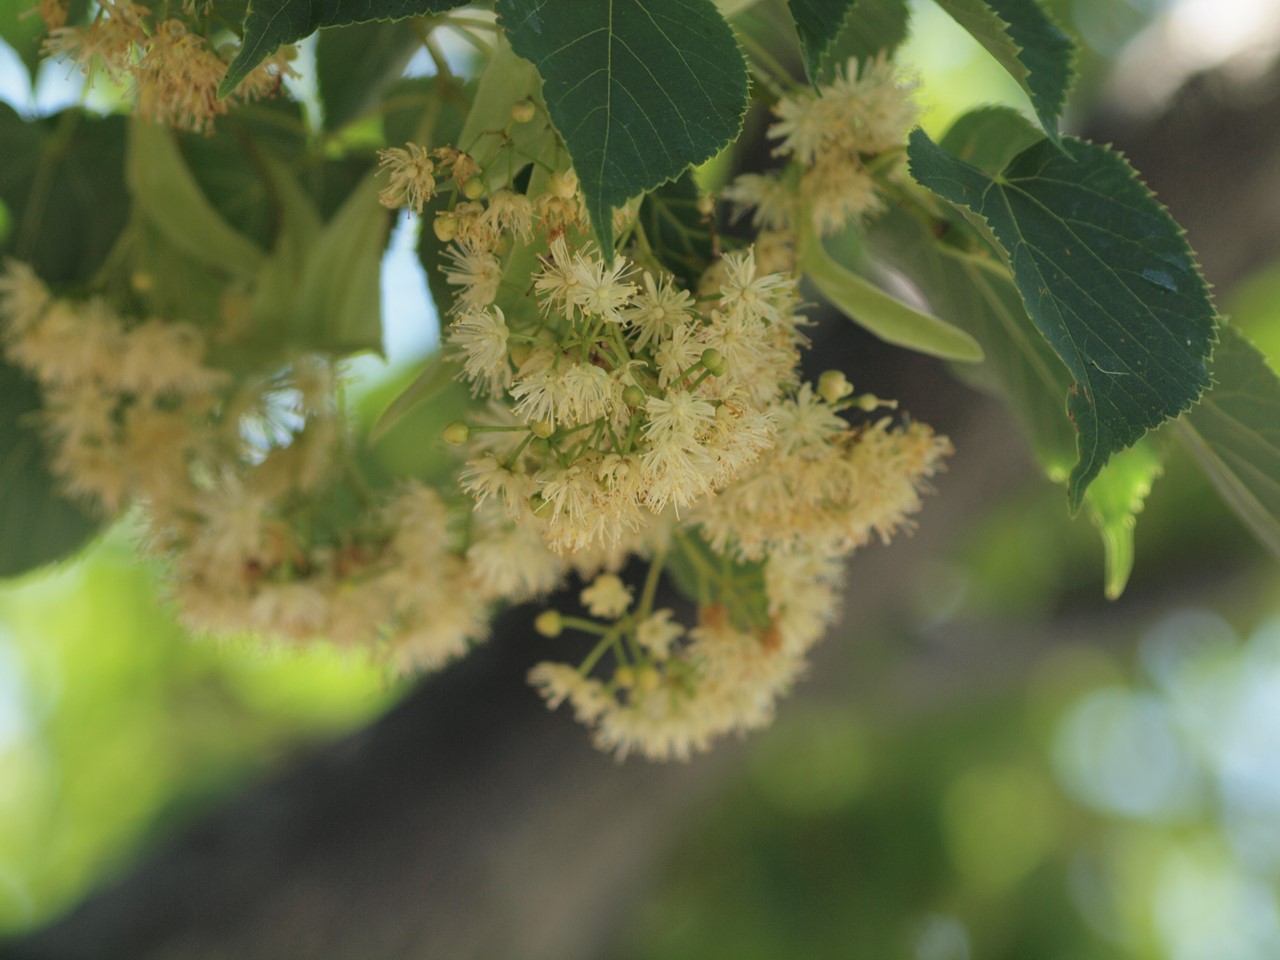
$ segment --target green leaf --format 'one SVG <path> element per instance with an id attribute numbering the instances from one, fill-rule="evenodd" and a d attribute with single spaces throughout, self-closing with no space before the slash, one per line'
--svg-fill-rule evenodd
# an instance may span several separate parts
<path id="1" fill-rule="evenodd" d="M 846 269 L 829 256 L 812 226 L 812 217 L 802 214 L 798 219 L 801 225 L 798 248 L 798 265 L 828 301 L 865 329 L 886 342 L 930 355 L 958 361 L 975 362 L 983 358 L 982 348 L 968 333 L 934 316 L 922 312 L 893 297 L 862 277 Z"/>
<path id="2" fill-rule="evenodd" d="M 460 368 L 454 361 L 446 360 L 442 351 L 437 351 L 425 360 L 422 370 L 414 379 L 383 411 L 374 423 L 369 434 L 369 443 L 374 444 L 419 405 L 437 397 L 455 381 Z"/>
<path id="3" fill-rule="evenodd" d="M 938 143 L 944 150 L 956 158 L 993 175 L 998 174 L 1019 154 L 1043 138 L 1042 132 L 1015 110 L 1002 106 L 986 106 L 968 112 L 955 121 Z"/>
<path id="4" fill-rule="evenodd" d="M 823 62 L 842 29 L 850 19 L 850 14 L 859 0 L 787 0 L 800 40 L 803 61 L 811 82 L 818 83 Z"/>
<path id="5" fill-rule="evenodd" d="M 1075 441 L 1064 401 L 1071 383 L 1070 373 L 1033 325 L 1006 268 L 988 251 L 970 252 L 936 237 L 926 224 L 897 207 L 872 224 L 869 236 L 878 254 L 913 280 L 933 309 L 971 333 L 983 347 L 986 359 L 974 370 L 977 379 L 1003 399 L 1020 424 L 1041 466 L 1055 483 L 1065 481 L 1075 456 Z M 1106 562 L 1105 591 L 1113 599 L 1121 594 L 1132 567 L 1135 518 L 1162 464 L 1157 450 L 1145 440 L 1115 456 L 1085 493 L 1090 517 L 1103 539 Z"/>
<path id="6" fill-rule="evenodd" d="M 1085 501 L 1091 521 L 1100 533 L 1104 545 L 1105 567 L 1104 592 L 1108 599 L 1115 600 L 1121 596 L 1132 571 L 1135 553 L 1134 542 L 1136 515 L 1140 513 L 1154 482 L 1163 473 L 1163 457 L 1154 443 L 1145 438 L 1133 446 L 1115 455 L 1086 492 Z"/>
<path id="7" fill-rule="evenodd" d="M 442 12 L 464 5 L 468 0 L 250 0 L 242 31 L 242 44 L 219 87 L 218 96 L 224 97 L 231 93 L 248 74 L 281 45 L 301 40 L 321 27 L 403 19 L 409 17 Z"/>
<path id="8" fill-rule="evenodd" d="M 552 119 L 569 148 L 597 237 L 607 254 L 613 249 L 612 208 L 679 175 L 688 167 L 708 159 L 738 135 L 748 104 L 748 77 L 745 61 L 729 27 L 710 0 L 498 0 L 496 6 L 516 52 L 536 65 L 544 81 L 543 94 Z"/>
<path id="9" fill-rule="evenodd" d="M 646 195 L 640 206 L 639 219 L 651 248 L 662 266 L 676 277 L 686 288 L 696 288 L 698 280 L 713 258 L 713 234 L 710 220 L 701 208 L 702 194 L 691 171 L 686 171 L 683 175 Z"/>
<path id="10" fill-rule="evenodd" d="M 421 48 L 421 39 L 411 24 L 403 21 L 387 22 L 375 21 L 325 29 L 320 32 L 316 47 L 316 74 L 320 98 L 324 111 L 324 128 L 335 132 L 363 115 L 376 105 L 384 92 L 399 77 L 417 49 Z"/>
<path id="11" fill-rule="evenodd" d="M 170 129 L 134 119 L 130 125 L 127 173 L 129 187 L 138 210 L 176 248 L 194 260 L 240 278 L 254 277 L 262 265 L 265 251 L 229 225 L 208 199 L 191 173 Z"/>
<path id="12" fill-rule="evenodd" d="M 1179 421 L 1179 435 L 1228 505 L 1271 553 L 1280 559 L 1280 380 L 1260 352 L 1233 327 L 1223 324 L 1212 368 L 1215 385 L 1202 402 Z"/>
<path id="13" fill-rule="evenodd" d="M 49 470 L 45 447 L 29 416 L 41 407 L 38 386 L 15 367 L 0 361 L 0 577 L 12 577 L 42 565 L 68 556 L 80 548 L 100 528 L 101 522 L 60 494 L 59 485 Z"/>
<path id="14" fill-rule="evenodd" d="M 10 46 L 24 65 L 33 85 L 41 58 L 40 49 L 45 33 L 45 24 L 41 17 L 37 15 L 35 5 L 29 0 L 0 0 L 0 38 Z"/>
<path id="15" fill-rule="evenodd" d="M 12 222 L 0 253 L 27 262 L 48 283 L 86 282 L 103 263 L 115 245 L 129 217 L 130 203 L 124 180 L 125 122 L 123 117 L 98 118 L 74 108 L 47 118 L 24 120 L 8 105 L 0 102 L 0 199 L 7 206 Z"/>
<path id="16" fill-rule="evenodd" d="M 278 162 L 298 170 L 305 170 L 314 178 L 321 165 L 309 149 L 309 133 L 300 104 L 283 97 L 257 103 L 234 107 L 219 122 L 216 134 L 212 136 L 182 133 L 176 135 L 176 142 L 191 176 L 217 213 L 229 226 L 262 249 L 269 249 L 274 240 L 279 221 L 279 203 L 270 177 L 263 174 L 267 162 Z"/>
<path id="17" fill-rule="evenodd" d="M 297 311 L 305 330 L 307 343 L 333 353 L 344 354 L 365 350 L 382 351 L 380 265 L 389 232 L 391 216 L 377 201 L 379 186 L 372 172 L 351 195 L 320 234 L 309 253 L 300 281 Z"/>
<path id="18" fill-rule="evenodd" d="M 1003 398 L 1021 426 L 1039 461 L 1054 482 L 1064 482 L 1075 459 L 1075 437 L 1066 410 L 1066 395 L 1072 382 L 1070 373 L 1031 321 L 1005 266 L 985 251 L 970 252 L 939 239 L 928 225 L 899 208 L 892 209 L 869 226 L 869 241 L 878 256 L 906 275 L 918 288 L 933 311 L 975 337 L 985 353 L 982 364 L 965 369 Z"/>
<path id="19" fill-rule="evenodd" d="M 510 127 L 510 156 L 514 158 L 510 166 L 505 163 L 494 164 L 484 171 L 485 182 L 492 189 L 507 185 L 508 177 L 540 157 L 553 136 L 542 112 L 529 123 L 511 125 L 511 109 L 518 102 L 528 99 L 540 104 L 538 71 L 533 64 L 517 55 L 508 43 L 499 39 L 479 80 L 470 109 L 461 130 L 457 135 L 457 146 L 482 160 L 499 143 L 493 133 Z"/>
<path id="20" fill-rule="evenodd" d="M 1027 94 L 1046 133 L 1056 142 L 1058 138 L 1058 122 L 1074 79 L 1074 43 L 1049 17 L 1035 0 L 937 0 L 938 4 L 975 38 L 1013 77 Z"/>
<path id="21" fill-rule="evenodd" d="M 906 0 L 856 0 L 852 12 L 846 19 L 826 53 L 819 75 L 824 83 L 831 79 L 835 69 L 853 58 L 861 63 L 880 54 L 890 56 L 907 38 L 911 11 Z"/>
<path id="22" fill-rule="evenodd" d="M 1063 139 L 1061 151 L 1045 140 L 1020 153 L 1001 174 L 994 176 L 952 157 L 916 129 L 909 142 L 910 170 L 919 183 L 984 219 L 1008 255 L 1015 281 L 1033 321 L 1076 380 L 1068 396 L 1068 409 L 1078 431 L 1078 461 L 1067 483 L 1071 510 L 1078 509 L 1085 489 L 1112 454 L 1133 444 L 1151 428 L 1191 407 L 1209 384 L 1208 360 L 1214 342 L 1217 317 L 1204 281 L 1183 232 L 1118 153 L 1072 138 Z"/>

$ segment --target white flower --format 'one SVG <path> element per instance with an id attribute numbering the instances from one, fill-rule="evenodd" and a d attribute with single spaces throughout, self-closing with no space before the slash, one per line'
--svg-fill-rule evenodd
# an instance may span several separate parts
<path id="1" fill-rule="evenodd" d="M 511 384 L 511 373 L 508 348 L 509 333 L 502 309 L 496 305 L 486 309 L 464 309 L 449 325 L 449 341 L 458 351 L 454 358 L 463 360 L 464 372 L 473 382 L 473 391 L 484 391 L 497 396 Z"/>
<path id="2" fill-rule="evenodd" d="M 619 577 L 611 573 L 600 574 L 580 595 L 580 600 L 593 616 L 613 620 L 621 616 L 632 604 L 632 596 L 630 588 L 623 583 Z"/>
<path id="3" fill-rule="evenodd" d="M 676 286 L 672 278 L 664 277 L 656 281 L 651 273 L 646 271 L 643 276 L 644 290 L 635 297 L 631 305 L 623 314 L 623 321 L 635 331 L 633 343 L 637 350 L 666 336 L 673 327 L 686 322 L 690 319 L 693 300 L 688 292 Z"/>

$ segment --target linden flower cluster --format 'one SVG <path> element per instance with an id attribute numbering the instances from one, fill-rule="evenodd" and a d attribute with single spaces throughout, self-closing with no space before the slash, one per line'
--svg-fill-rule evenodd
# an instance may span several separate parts
<path id="1" fill-rule="evenodd" d="M 374 652 L 401 668 L 435 667 L 486 635 L 489 601 L 505 597 L 474 576 L 454 527 L 454 513 L 436 491 L 412 483 L 382 500 L 366 497 L 353 522 L 329 518 L 322 506 L 332 494 L 345 443 L 332 360 L 304 356 L 271 375 L 238 378 L 207 363 L 207 336 L 192 325 L 155 318 L 126 319 L 100 298 L 80 302 L 54 297 L 30 268 L 15 261 L 0 274 L 0 342 L 8 359 L 34 377 L 42 391 L 42 409 L 34 421 L 50 443 L 52 468 L 70 494 L 116 516 L 133 503 L 145 508 L 150 549 L 169 559 L 181 615 L 193 628 L 221 633 L 247 632 L 298 641 L 328 640 Z"/>
<path id="2" fill-rule="evenodd" d="M 103 0 L 89 26 L 66 25 L 66 6 L 54 0 L 42 0 L 39 10 L 50 31 L 42 52 L 47 57 L 65 56 L 78 62 L 88 76 L 98 69 L 113 83 L 132 82 L 138 114 L 153 122 L 196 132 L 207 132 L 218 115 L 225 114 L 234 102 L 247 102 L 274 94 L 284 76 L 291 75 L 292 48 L 284 48 L 266 59 L 243 80 L 232 97 L 218 99 L 217 88 L 226 73 L 227 63 L 213 50 L 208 39 L 190 23 L 127 0 Z"/>
<path id="3" fill-rule="evenodd" d="M 457 203 L 436 221 L 437 233 L 453 239 L 441 269 L 456 292 L 445 337 L 448 351 L 484 408 L 444 433 L 468 458 L 458 481 L 475 502 L 474 524 L 503 549 L 468 549 L 468 558 L 496 582 L 533 594 L 549 591 L 570 567 L 590 581 L 580 596 L 590 618 L 545 610 L 535 625 L 548 638 L 570 629 L 599 638 L 585 661 L 538 664 L 530 678 L 553 708 L 567 702 L 604 750 L 658 759 L 685 758 L 727 732 L 755 728 L 770 721 L 774 703 L 803 669 L 806 655 L 836 614 L 842 557 L 874 535 L 886 537 L 920 507 L 919 492 L 951 447 L 921 424 L 895 428 L 887 418 L 855 426 L 841 414 L 882 407 L 876 397 L 857 397 L 842 375 L 831 371 L 814 387 L 800 380 L 803 317 L 793 275 L 761 271 L 753 248 L 727 253 L 709 268 L 694 294 L 661 269 L 640 238 L 631 247 L 636 259 L 605 257 L 589 241 L 573 173 L 537 171 L 527 194 L 507 187 Z M 654 609 L 662 571 L 674 570 L 698 605 L 695 624 L 680 624 L 671 609 Z M 648 559 L 649 571 L 639 596 L 617 576 L 630 556 Z M 617 223 L 627 233 L 635 224 L 623 215 Z"/>
<path id="4" fill-rule="evenodd" d="M 919 114 L 911 96 L 915 84 L 904 81 L 892 62 L 882 57 L 861 64 L 852 58 L 830 83 L 813 90 L 807 87 L 781 99 L 773 109 L 779 120 L 769 128 L 769 135 L 780 142 L 774 155 L 791 158 L 793 165 L 780 173 L 741 175 L 724 193 L 741 208 L 754 208 L 753 223 L 766 231 L 788 231 L 794 228 L 800 210 L 810 210 L 814 225 L 823 235 L 833 235 L 858 218 L 881 210 L 882 202 L 868 160 L 902 147 Z"/>

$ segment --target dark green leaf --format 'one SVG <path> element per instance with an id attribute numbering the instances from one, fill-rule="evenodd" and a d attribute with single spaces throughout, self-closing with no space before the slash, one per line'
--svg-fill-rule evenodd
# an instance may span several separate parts
<path id="1" fill-rule="evenodd" d="M 23 120 L 9 105 L 0 103 L 0 196 L 12 217 L 12 225 L 0 252 L 29 263 L 47 283 L 86 282 L 102 264 L 121 234 L 129 215 L 129 199 L 124 183 L 125 121 L 120 117 L 97 118 L 74 108 L 45 119 Z"/>
<path id="2" fill-rule="evenodd" d="M 45 33 L 45 23 L 36 13 L 35 5 L 29 0 L 0 0 L 0 38 L 10 46 L 25 66 L 33 85 L 40 61 L 40 49 Z"/>
<path id="3" fill-rule="evenodd" d="M 498 0 L 497 7 L 516 53 L 535 63 L 544 81 L 543 94 L 552 119 L 569 147 L 597 237 L 606 252 L 613 247 L 612 208 L 679 175 L 689 166 L 708 159 L 738 135 L 748 103 L 748 70 L 731 30 L 710 0 Z"/>
<path id="4" fill-rule="evenodd" d="M 1209 384 L 1208 359 L 1214 342 L 1217 318 L 1207 288 L 1181 230 L 1119 154 L 1079 140 L 1064 138 L 1061 151 L 1045 140 L 1020 153 L 1003 173 L 995 176 L 953 158 L 916 129 L 908 144 L 912 175 L 927 188 L 983 218 L 1009 256 L 1015 282 L 1031 317 L 1075 379 L 1067 404 L 1079 434 L 1079 459 L 1067 483 L 1070 506 L 1077 510 L 1085 489 L 1112 454 L 1135 443 L 1147 430 L 1191 407 Z"/>
<path id="5" fill-rule="evenodd" d="M 810 80 L 816 84 L 819 80 L 823 62 L 839 34 L 850 18 L 850 14 L 859 0 L 787 0 L 800 41 L 803 60 Z"/>
<path id="6" fill-rule="evenodd" d="M 0 577 L 11 577 L 69 555 L 81 547 L 99 528 L 100 522 L 58 492 L 60 487 L 48 469 L 44 445 L 29 416 L 41 406 L 38 387 L 16 368 L 0 361 Z"/>
<path id="7" fill-rule="evenodd" d="M 1270 552 L 1280 559 L 1280 380 L 1259 351 L 1231 326 L 1223 324 L 1212 367 L 1215 385 L 1202 402 L 1179 421 L 1179 434 L 1226 502 Z"/>
<path id="8" fill-rule="evenodd" d="M 910 9 L 906 0 L 856 0 L 855 6 L 829 48 L 820 71 L 822 82 L 830 81 L 835 68 L 845 64 L 851 57 L 861 63 L 880 54 L 891 55 L 907 38 L 910 15 Z"/>
<path id="9" fill-rule="evenodd" d="M 316 47 L 316 74 L 326 130 L 338 130 L 358 118 L 375 106 L 388 86 L 399 77 L 417 49 L 421 47 L 421 40 L 411 24 L 404 21 L 386 22 L 375 21 L 325 29 L 320 32 Z"/>
<path id="10" fill-rule="evenodd" d="M 639 210 L 639 218 L 649 244 L 661 265 L 687 287 L 695 289 L 699 278 L 713 258 L 712 229 L 708 216 L 700 209 L 701 193 L 691 172 L 687 172 L 680 177 L 646 195 Z"/>
<path id="11" fill-rule="evenodd" d="M 394 145 L 411 141 L 423 144 L 456 144 L 475 92 L 474 85 L 465 86 L 456 80 L 432 76 L 402 79 L 391 85 L 383 96 L 384 128 L 387 142 Z"/>
<path id="12" fill-rule="evenodd" d="M 1058 140 L 1058 122 L 1074 78 L 1074 43 L 1049 17 L 1035 0 L 937 0 L 940 6 L 968 31 L 1014 78 L 1031 99 L 1032 105 L 1046 132 L 1054 140 Z"/>
<path id="13" fill-rule="evenodd" d="M 232 109 L 219 123 L 215 136 L 183 134 L 177 136 L 177 142 L 192 177 L 218 213 L 229 225 L 264 249 L 270 247 L 279 223 L 279 204 L 273 192 L 270 178 L 264 175 L 264 157 L 284 163 L 295 169 L 314 170 L 319 165 L 308 163 L 308 130 L 299 104 L 283 97 Z"/>
<path id="14" fill-rule="evenodd" d="M 231 63 L 218 91 L 219 96 L 226 96 L 264 59 L 275 51 L 280 45 L 301 40 L 321 27 L 403 19 L 414 16 L 443 12 L 463 5 L 468 0 L 250 0 L 243 28 L 241 49 Z"/>
<path id="15" fill-rule="evenodd" d="M 870 235 L 877 253 L 906 274 L 916 284 L 934 310 L 974 335 L 985 351 L 985 359 L 972 377 L 1004 399 L 1021 426 L 1042 467 L 1056 483 L 1066 480 L 1074 457 L 1075 442 L 1064 400 L 1072 381 L 1068 370 L 1033 325 L 1006 268 L 987 250 L 970 251 L 935 238 L 926 225 L 899 208 L 892 210 L 872 225 Z M 1120 596 L 1132 568 L 1135 516 L 1161 467 L 1160 453 L 1144 440 L 1114 457 L 1085 494 L 1090 517 L 1102 537 L 1106 559 L 1105 591 L 1113 598 Z"/>

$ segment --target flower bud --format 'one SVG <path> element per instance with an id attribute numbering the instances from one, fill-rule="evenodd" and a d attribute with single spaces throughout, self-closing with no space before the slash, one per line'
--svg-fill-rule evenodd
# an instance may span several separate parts
<path id="1" fill-rule="evenodd" d="M 458 220 L 456 216 L 450 213 L 445 213 L 437 216 L 433 223 L 433 229 L 438 240 L 443 243 L 448 243 L 456 237 L 458 228 Z"/>
<path id="2" fill-rule="evenodd" d="M 701 362 L 705 369 L 709 371 L 713 376 L 723 376 L 727 368 L 727 364 L 722 354 L 717 350 L 713 348 L 708 348 L 701 354 Z"/>
<path id="3" fill-rule="evenodd" d="M 511 109 L 510 114 L 511 118 L 514 122 L 522 124 L 531 122 L 534 119 L 536 111 L 535 105 L 529 100 L 525 99 L 514 104 Z"/>
<path id="4" fill-rule="evenodd" d="M 636 675 L 634 670 L 628 666 L 619 666 L 615 672 L 614 677 L 614 682 L 621 688 L 628 689 L 634 686 L 636 682 Z"/>
<path id="5" fill-rule="evenodd" d="M 555 427 L 551 422 L 543 420 L 539 420 L 530 423 L 530 429 L 534 436 L 543 439 L 550 437 L 554 433 Z"/>
<path id="6" fill-rule="evenodd" d="M 632 384 L 623 389 L 622 396 L 622 400 L 629 408 L 634 409 L 641 407 L 646 401 L 645 393 L 639 386 Z"/>
<path id="7" fill-rule="evenodd" d="M 464 444 L 468 441 L 470 432 L 469 427 L 464 421 L 455 421 L 446 427 L 442 435 L 445 442 L 456 446 Z"/>
<path id="8" fill-rule="evenodd" d="M 564 628 L 562 615 L 557 611 L 552 609 L 548 609 L 539 614 L 535 619 L 534 624 L 535 630 L 541 635 L 548 638 L 553 638 L 559 636 Z"/>
<path id="9" fill-rule="evenodd" d="M 854 389 L 842 371 L 833 369 L 823 372 L 819 378 L 817 392 L 822 399 L 831 404 L 850 395 Z"/>
<path id="10" fill-rule="evenodd" d="M 483 181 L 477 176 L 467 180 L 462 189 L 463 194 L 469 199 L 476 200 L 484 196 L 486 192 L 486 187 Z"/>

